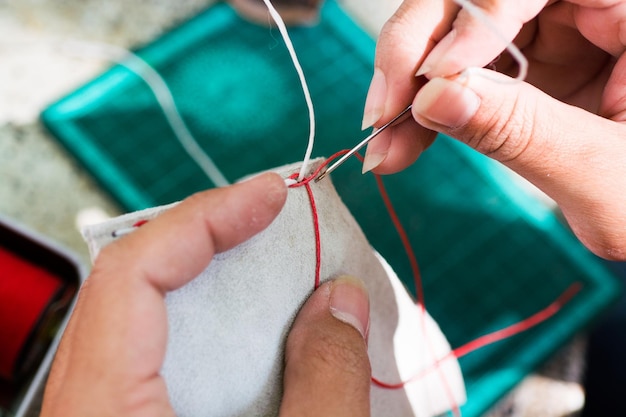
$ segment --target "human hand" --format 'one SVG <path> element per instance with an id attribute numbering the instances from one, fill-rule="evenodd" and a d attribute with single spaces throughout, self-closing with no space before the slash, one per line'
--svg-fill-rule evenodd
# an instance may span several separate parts
<path id="1" fill-rule="evenodd" d="M 413 119 L 382 133 L 368 148 L 364 168 L 383 174 L 399 171 L 411 164 L 434 139 L 435 131 L 447 134 L 508 166 L 532 182 L 556 201 L 579 239 L 596 254 L 608 259 L 626 260 L 626 82 L 625 36 L 626 2 L 622 0 L 561 0 L 475 0 L 504 37 L 515 42 L 530 62 L 527 82 L 514 82 L 508 77 L 517 73 L 515 62 L 505 52 L 495 65 L 496 72 L 480 68 L 464 72 L 465 68 L 485 66 L 498 57 L 506 45 L 492 31 L 450 0 L 406 0 L 384 27 L 377 46 L 375 72 L 365 108 L 364 125 L 382 125 L 413 101 Z"/>
<path id="2" fill-rule="evenodd" d="M 164 381 L 160 374 L 166 349 L 167 321 L 164 294 L 184 285 L 205 269 L 214 254 L 230 249 L 267 227 L 280 211 L 285 202 L 287 191 L 283 180 L 277 174 L 265 174 L 234 186 L 203 192 L 191 197 L 129 235 L 107 246 L 97 259 L 91 275 L 81 289 L 77 304 L 59 347 L 46 387 L 41 417 L 126 416 L 174 416 Z M 370 372 L 364 336 L 369 312 L 367 293 L 353 279 L 342 278 L 324 284 L 311 296 L 298 315 L 287 340 L 284 388 L 281 416 L 319 415 L 364 416 L 369 414 Z"/>

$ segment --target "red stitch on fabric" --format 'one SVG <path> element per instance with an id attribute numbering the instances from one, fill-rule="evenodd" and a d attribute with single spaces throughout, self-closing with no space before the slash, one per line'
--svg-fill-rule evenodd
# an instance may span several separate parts
<path id="1" fill-rule="evenodd" d="M 336 153 L 329 158 L 314 171 L 311 175 L 296 183 L 289 186 L 289 188 L 296 188 L 302 186 L 306 189 L 311 206 L 313 224 L 315 241 L 315 252 L 316 260 L 314 286 L 315 290 L 319 287 L 321 280 L 321 240 L 319 224 L 319 218 L 313 192 L 311 188 L 310 183 L 313 179 L 317 178 L 322 169 L 323 169 L 334 159 L 348 152 L 348 150 L 344 150 Z M 297 180 L 299 173 L 295 173 L 288 177 L 289 179 Z"/>
<path id="2" fill-rule="evenodd" d="M 142 226 L 147 223 L 148 223 L 148 220 L 143 219 L 145 220 L 140 220 L 133 224 L 133 227 L 137 227 L 137 228 Z"/>
<path id="3" fill-rule="evenodd" d="M 140 220 L 134 223 L 131 227 L 114 230 L 111 234 L 112 238 L 117 238 L 133 232 L 135 229 L 140 227 L 147 223 L 149 221 L 144 219 L 145 220 Z"/>
<path id="4" fill-rule="evenodd" d="M 306 183 L 305 186 L 311 205 L 313 220 L 315 236 L 316 263 L 315 277 L 315 281 L 314 288 L 317 289 L 320 284 L 321 260 L 321 241 L 319 225 L 319 220 L 317 210 L 313 193 L 311 187 L 310 183 Z"/>
<path id="5" fill-rule="evenodd" d="M 321 240 L 319 224 L 319 219 L 317 209 L 313 192 L 310 185 L 310 181 L 316 176 L 316 172 L 314 174 L 300 182 L 289 186 L 289 188 L 295 188 L 300 186 L 304 186 L 307 192 L 311 207 L 315 239 L 315 254 L 316 258 L 315 275 L 314 288 L 317 289 L 320 284 L 321 260 Z M 295 173 L 288 178 L 292 179 L 297 179 L 299 173 Z"/>

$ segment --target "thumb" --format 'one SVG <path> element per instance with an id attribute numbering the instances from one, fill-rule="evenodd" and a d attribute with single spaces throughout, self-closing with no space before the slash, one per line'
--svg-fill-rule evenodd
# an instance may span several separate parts
<path id="1" fill-rule="evenodd" d="M 280 412 L 280 417 L 301 416 L 339 416 L 343 417 L 358 416 L 370 416 L 370 406 L 369 399 L 371 374 L 365 339 L 367 335 L 369 320 L 369 303 L 366 290 L 360 281 L 351 277 L 342 277 L 334 281 L 325 283 L 316 290 L 303 307 L 296 319 L 287 341 L 286 352 L 286 366 L 284 378 L 284 394 Z"/>
<path id="2" fill-rule="evenodd" d="M 427 83 L 417 94 L 413 103 L 413 115 L 419 123 L 426 127 L 449 135 L 465 143 L 486 155 L 503 163 L 536 185 L 558 203 L 573 230 L 582 242 L 597 255 L 610 259 L 626 259 L 626 192 L 626 177 L 620 174 L 626 164 L 626 126 L 561 102 L 526 83 L 513 81 L 508 77 L 488 70 L 472 68 L 454 79 L 436 78 Z"/>

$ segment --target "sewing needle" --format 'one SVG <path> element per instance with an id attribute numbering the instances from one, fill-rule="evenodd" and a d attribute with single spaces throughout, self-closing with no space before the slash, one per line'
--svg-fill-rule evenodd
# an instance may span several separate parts
<path id="1" fill-rule="evenodd" d="M 397 124 L 405 120 L 404 116 L 412 109 L 412 105 L 410 105 L 407 107 L 390 121 L 374 131 L 353 148 L 334 163 L 325 170 L 321 172 L 319 176 L 315 179 L 315 183 L 321 180 L 337 168 L 346 161 L 346 160 L 357 152 L 382 132 L 389 127 Z"/>

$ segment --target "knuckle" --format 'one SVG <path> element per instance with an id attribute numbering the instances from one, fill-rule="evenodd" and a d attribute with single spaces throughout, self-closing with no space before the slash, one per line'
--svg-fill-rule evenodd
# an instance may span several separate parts
<path id="1" fill-rule="evenodd" d="M 500 107 L 492 111 L 489 118 L 469 137 L 468 144 L 480 152 L 502 163 L 509 163 L 519 159 L 524 155 L 531 145 L 533 137 L 535 137 L 537 129 L 535 111 L 535 107 L 529 105 L 525 102 L 516 99 L 509 108 Z"/>
<path id="2" fill-rule="evenodd" d="M 418 50 L 426 48 L 427 43 L 431 48 L 448 32 L 443 30 L 432 32 L 422 27 L 419 23 L 423 18 L 423 9 L 407 2 L 403 2 L 394 14 L 383 25 L 379 34 L 377 45 L 377 65 L 380 66 L 388 62 L 395 65 L 394 60 L 389 60 L 387 56 L 379 57 L 379 53 L 397 55 L 403 57 L 408 56 L 418 58 L 421 54 Z"/>
<path id="3" fill-rule="evenodd" d="M 411 20 L 410 18 L 413 8 L 405 3 L 402 3 L 396 11 L 386 22 L 383 26 L 381 33 L 386 33 L 390 32 L 399 34 L 403 33 L 406 28 L 411 25 Z"/>
<path id="4" fill-rule="evenodd" d="M 383 26 L 379 35 L 379 45 L 378 50 L 379 50 L 386 45 L 390 52 L 396 51 L 396 47 L 404 48 L 404 45 L 411 43 L 413 31 L 407 30 L 411 25 L 409 18 L 406 13 L 402 12 L 400 8 Z"/>
<path id="5" fill-rule="evenodd" d="M 197 207 L 206 207 L 210 200 L 210 195 L 206 190 L 201 192 L 197 192 L 185 198 L 181 204 L 185 204 L 186 206 Z M 200 215 L 203 213 L 200 211 L 196 214 Z M 193 213 L 197 213 L 194 210 Z"/>

